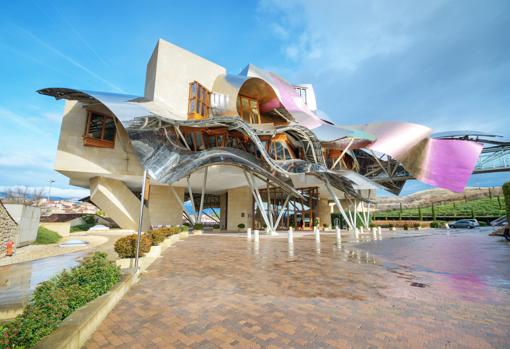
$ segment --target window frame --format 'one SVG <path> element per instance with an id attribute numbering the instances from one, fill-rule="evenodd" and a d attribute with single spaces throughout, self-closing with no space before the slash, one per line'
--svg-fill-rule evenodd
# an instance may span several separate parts
<path id="1" fill-rule="evenodd" d="M 188 117 L 197 118 L 197 116 L 202 119 L 209 118 L 211 111 L 210 101 L 211 97 L 211 92 L 204 86 L 195 80 L 189 83 L 188 100 L 188 107 L 187 111 L 188 113 Z M 196 85 L 196 91 L 195 96 L 192 96 L 192 88 L 195 83 Z M 195 109 L 192 111 L 190 111 L 190 107 L 193 100 L 195 101 Z M 200 113 L 200 109 L 205 110 L 204 114 Z"/>
<path id="2" fill-rule="evenodd" d="M 83 136 L 83 142 L 84 146 L 96 147 L 101 148 L 114 148 L 117 134 L 117 126 L 115 118 L 113 116 L 89 110 L 87 110 L 87 116 L 86 123 L 85 132 Z M 90 126 L 92 118 L 92 115 L 101 116 L 103 120 L 101 131 L 101 138 L 96 138 L 89 136 L 90 132 Z M 108 140 L 104 139 L 105 132 L 106 126 L 106 120 L 112 120 L 114 125 L 114 131 L 113 140 Z"/>
<path id="3" fill-rule="evenodd" d="M 246 121 L 243 117 L 243 99 L 246 99 L 248 103 L 248 107 L 250 111 L 251 109 L 251 103 L 252 101 L 256 102 L 257 106 L 257 118 L 256 122 L 251 122 L 249 123 L 256 124 L 261 124 L 261 120 L 260 107 L 259 101 L 255 98 L 240 94 L 239 93 L 237 97 L 239 104 L 239 116 L 240 116 L 242 120 Z M 250 119 L 250 121 L 254 121 L 251 118 Z"/>

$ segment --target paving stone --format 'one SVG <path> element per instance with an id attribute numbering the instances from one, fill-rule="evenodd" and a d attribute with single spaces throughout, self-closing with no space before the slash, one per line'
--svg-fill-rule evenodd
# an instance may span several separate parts
<path id="1" fill-rule="evenodd" d="M 334 236 L 321 236 L 321 250 L 318 254 L 313 238 L 296 238 L 294 242 L 294 256 L 288 256 L 286 239 L 273 239 L 261 238 L 258 249 L 244 238 L 201 235 L 192 237 L 179 243 L 178 248 L 170 249 L 150 267 L 139 283 L 130 290 L 87 342 L 85 348 L 125 347 L 138 348 L 419 348 L 510 348 L 510 295 L 499 290 L 489 290 L 498 293 L 496 297 L 460 297 L 454 291 L 447 292 L 442 288 L 436 288 L 434 279 L 427 280 L 431 286 L 423 288 L 411 287 L 410 281 L 425 277 L 403 267 L 396 274 L 376 260 L 368 258 L 370 263 L 361 262 L 355 249 L 346 244 L 340 250 L 335 247 Z"/>

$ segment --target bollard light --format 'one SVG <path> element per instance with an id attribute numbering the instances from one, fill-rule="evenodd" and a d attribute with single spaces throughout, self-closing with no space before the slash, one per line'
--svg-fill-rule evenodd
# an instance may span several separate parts
<path id="1" fill-rule="evenodd" d="M 337 225 L 335 229 L 335 230 L 337 246 L 340 246 L 341 244 L 341 232 L 339 227 Z"/>
<path id="2" fill-rule="evenodd" d="M 320 232 L 318 228 L 319 227 L 314 227 L 314 231 L 315 237 L 316 242 L 320 242 Z"/>
<path id="3" fill-rule="evenodd" d="M 251 240 L 252 238 L 252 230 L 251 228 L 247 228 L 247 233 L 246 237 L 247 235 L 247 240 Z"/>
<path id="4" fill-rule="evenodd" d="M 254 230 L 254 238 L 255 242 L 259 242 L 259 230 Z"/>
<path id="5" fill-rule="evenodd" d="M 291 227 L 289 227 L 288 234 L 288 244 L 291 245 L 293 244 L 293 228 Z"/>

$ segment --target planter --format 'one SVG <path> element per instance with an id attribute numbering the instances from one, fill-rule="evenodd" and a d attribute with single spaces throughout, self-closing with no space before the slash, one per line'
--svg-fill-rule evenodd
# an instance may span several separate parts
<path id="1" fill-rule="evenodd" d="M 129 274 L 122 277 L 121 281 L 106 293 L 78 309 L 66 318 L 53 333 L 43 338 L 34 348 L 43 349 L 78 349 L 83 346 L 122 297 L 126 294 L 130 287 L 138 281 L 138 274 Z"/>
<path id="2" fill-rule="evenodd" d="M 203 231 L 201 230 L 193 230 L 192 234 L 195 235 L 202 235 Z"/>
<path id="3" fill-rule="evenodd" d="M 149 252 L 149 253 L 146 254 L 146 257 L 159 257 L 161 254 L 161 246 L 152 246 Z"/>

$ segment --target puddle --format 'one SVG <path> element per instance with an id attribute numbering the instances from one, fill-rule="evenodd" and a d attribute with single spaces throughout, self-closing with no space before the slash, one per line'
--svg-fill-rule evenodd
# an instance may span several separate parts
<path id="1" fill-rule="evenodd" d="M 85 255 L 85 252 L 77 252 L 64 255 L 50 257 L 32 261 L 9 265 L 0 267 L 0 306 L 14 304 L 24 303 L 28 301 L 33 291 L 38 284 L 51 278 L 63 270 L 71 268 L 79 264 L 79 259 Z"/>

